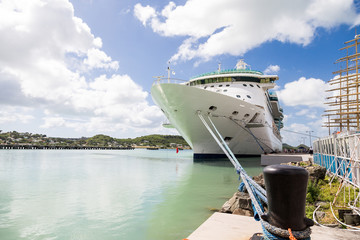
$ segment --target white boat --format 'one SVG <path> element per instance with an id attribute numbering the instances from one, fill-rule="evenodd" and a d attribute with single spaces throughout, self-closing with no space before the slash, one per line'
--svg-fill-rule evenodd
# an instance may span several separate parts
<path id="1" fill-rule="evenodd" d="M 194 158 L 224 157 L 223 152 L 199 117 L 199 114 L 209 117 L 229 147 L 236 156 L 258 156 L 263 153 L 277 152 L 282 150 L 282 143 L 280 133 L 283 116 L 276 94 L 269 90 L 275 87 L 275 83 L 278 79 L 278 75 L 266 75 L 259 71 L 250 70 L 244 61 L 240 60 L 237 64 L 235 69 L 227 70 L 221 70 L 220 68 L 216 71 L 199 75 L 187 81 L 183 81 L 170 78 L 170 71 L 167 78 L 158 77 L 151 89 L 152 98 L 165 114 L 169 121 L 166 127 L 173 127 L 177 129 L 194 151 Z"/>

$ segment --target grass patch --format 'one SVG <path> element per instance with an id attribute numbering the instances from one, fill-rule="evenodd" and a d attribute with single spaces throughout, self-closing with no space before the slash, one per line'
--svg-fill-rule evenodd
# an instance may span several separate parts
<path id="1" fill-rule="evenodd" d="M 325 212 L 325 217 L 321 219 L 317 219 L 318 222 L 324 224 L 333 224 L 337 223 L 331 212 L 330 205 L 333 202 L 337 192 L 341 184 L 340 179 L 334 179 L 330 185 L 330 177 L 326 176 L 324 180 L 319 180 L 317 185 L 313 182 L 309 180 L 308 185 L 308 190 L 306 200 L 306 217 L 312 219 L 312 214 L 316 207 L 321 201 L 321 207 L 317 210 L 320 211 Z M 349 200 L 354 202 L 354 190 L 352 186 L 351 188 L 350 199 L 349 196 L 349 186 L 343 186 L 346 188 L 344 196 L 344 187 L 338 195 L 334 204 L 333 207 L 334 212 L 337 218 L 339 217 L 337 209 L 341 209 L 347 206 Z M 358 189 L 355 190 L 355 195 L 359 194 L 358 193 Z"/>

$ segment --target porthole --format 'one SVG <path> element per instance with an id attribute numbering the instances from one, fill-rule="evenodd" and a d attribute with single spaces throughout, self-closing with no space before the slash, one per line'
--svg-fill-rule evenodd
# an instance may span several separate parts
<path id="1" fill-rule="evenodd" d="M 206 86 L 203 88 L 206 89 L 208 87 Z"/>
<path id="2" fill-rule="evenodd" d="M 257 85 L 258 88 L 261 88 L 259 87 L 261 86 Z"/>
<path id="3" fill-rule="evenodd" d="M 215 106 L 211 106 L 210 105 L 209 110 L 214 111 L 218 108 Z"/>
<path id="4" fill-rule="evenodd" d="M 251 96 L 249 95 L 246 96 L 250 99 L 251 99 Z"/>
<path id="5" fill-rule="evenodd" d="M 223 139 L 228 142 L 232 140 L 232 137 L 227 137 L 227 136 Z"/>
<path id="6" fill-rule="evenodd" d="M 224 91 L 223 89 L 223 92 L 227 92 L 226 88 Z"/>
<path id="7" fill-rule="evenodd" d="M 224 85 L 219 85 L 219 87 L 222 87 Z"/>
<path id="8" fill-rule="evenodd" d="M 241 98 L 241 96 L 240 95 L 236 95 L 237 98 Z"/>
<path id="9" fill-rule="evenodd" d="M 231 85 L 227 84 L 226 87 L 229 87 Z"/>
<path id="10" fill-rule="evenodd" d="M 243 84 L 243 86 L 247 87 L 247 84 Z"/>
<path id="11" fill-rule="evenodd" d="M 211 87 L 214 87 L 214 85 L 211 85 Z"/>
<path id="12" fill-rule="evenodd" d="M 249 114 L 245 114 L 244 117 L 249 117 L 250 115 Z"/>
<path id="13" fill-rule="evenodd" d="M 249 83 L 250 87 L 254 87 L 254 85 L 250 84 Z"/>
<path id="14" fill-rule="evenodd" d="M 238 115 L 239 112 L 238 111 L 234 111 L 233 110 L 232 115 Z"/>

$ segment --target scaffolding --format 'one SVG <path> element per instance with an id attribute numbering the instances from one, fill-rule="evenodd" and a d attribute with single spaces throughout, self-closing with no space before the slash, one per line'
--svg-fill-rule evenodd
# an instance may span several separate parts
<path id="1" fill-rule="evenodd" d="M 345 42 L 345 46 L 339 50 L 344 52 L 345 56 L 338 59 L 335 63 L 339 67 L 337 71 L 333 72 L 334 76 L 328 83 L 329 87 L 327 91 L 329 95 L 326 99 L 327 108 L 324 115 L 326 117 L 323 126 L 328 128 L 330 136 L 318 139 L 313 142 L 314 150 L 314 162 L 326 168 L 328 173 L 331 177 L 329 182 L 331 186 L 334 179 L 340 179 L 340 184 L 332 203 L 335 204 L 336 200 L 343 190 L 344 203 L 346 207 L 352 209 L 353 213 L 360 215 L 360 109 L 359 90 L 360 82 L 359 69 L 360 51 L 359 47 L 360 43 L 360 35 L 355 35 L 354 39 Z M 331 128 L 336 131 L 331 135 Z M 344 202 L 347 198 L 347 203 Z"/>
<path id="2" fill-rule="evenodd" d="M 329 80 L 329 88 L 327 91 L 332 95 L 328 97 L 327 96 L 325 104 L 328 106 L 326 112 L 323 116 L 327 117 L 324 123 L 323 127 L 328 127 L 330 136 L 330 129 L 333 128 L 341 132 L 345 130 L 350 131 L 359 131 L 360 126 L 359 85 L 360 81 L 359 70 L 360 51 L 359 47 L 360 41 L 360 35 L 355 35 L 354 39 L 345 42 L 346 46 L 340 49 L 340 51 L 345 51 L 346 55 L 335 62 L 339 67 L 339 70 L 332 73 L 335 75 L 333 79 Z"/>

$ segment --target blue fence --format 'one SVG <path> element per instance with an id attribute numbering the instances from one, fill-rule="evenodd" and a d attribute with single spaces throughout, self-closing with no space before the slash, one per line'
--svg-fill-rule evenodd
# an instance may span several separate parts
<path id="1" fill-rule="evenodd" d="M 326 168 L 328 171 L 341 177 L 345 177 L 351 182 L 353 182 L 353 178 L 351 170 L 352 168 L 351 162 L 347 159 L 342 158 L 340 157 L 336 157 L 332 155 L 323 154 L 319 153 L 314 153 L 313 158 L 315 163 Z"/>

